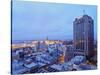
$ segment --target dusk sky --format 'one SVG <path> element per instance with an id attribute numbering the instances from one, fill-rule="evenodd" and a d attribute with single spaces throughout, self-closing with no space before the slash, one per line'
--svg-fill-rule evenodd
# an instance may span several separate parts
<path id="1" fill-rule="evenodd" d="M 96 38 L 97 34 L 96 35 L 97 27 L 97 7 L 92 5 L 93 6 L 87 5 L 75 5 L 71 4 L 55 3 L 48 3 L 38 2 L 22 1 L 15 1 L 13 2 L 12 13 L 12 40 L 37 40 L 46 39 L 47 35 L 49 39 L 58 39 L 62 40 L 73 39 L 73 22 L 77 16 L 78 17 L 79 17 L 83 15 L 83 14 L 87 14 L 87 15 L 91 16 L 94 21 L 94 35 L 95 33 L 94 37 Z M 83 13 L 83 10 L 85 10 L 85 13 Z"/>

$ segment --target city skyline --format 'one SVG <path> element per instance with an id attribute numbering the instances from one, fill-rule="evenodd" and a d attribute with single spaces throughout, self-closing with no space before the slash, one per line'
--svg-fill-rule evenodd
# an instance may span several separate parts
<path id="1" fill-rule="evenodd" d="M 96 15 L 97 11 L 96 6 L 90 5 L 78 5 L 58 3 L 51 3 L 37 2 L 33 2 L 17 1 L 13 1 L 12 14 L 12 19 L 13 17 L 12 24 L 12 40 L 37 40 L 46 39 L 47 35 L 49 39 L 55 39 L 60 40 L 73 39 L 73 22 L 75 18 L 79 16 L 79 17 L 84 15 L 85 14 L 89 14 L 87 15 L 91 16 L 94 21 L 94 37 L 96 40 L 97 36 L 97 19 Z M 85 9 L 85 13 L 84 11 Z M 74 11 L 74 15 L 73 13 Z"/>
<path id="2" fill-rule="evenodd" d="M 91 70 L 96 70 L 97 68 L 97 20 L 97 8 L 96 6 L 88 5 L 65 4 L 55 3 L 35 2 L 25 1 L 13 1 L 12 4 L 12 27 L 11 50 L 11 74 L 24 74 L 43 73 L 71 71 Z M 14 40 L 16 41 L 14 44 Z"/>

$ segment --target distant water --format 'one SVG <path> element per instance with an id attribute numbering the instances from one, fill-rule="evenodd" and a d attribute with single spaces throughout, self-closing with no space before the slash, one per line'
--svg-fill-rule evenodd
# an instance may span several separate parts
<path id="1" fill-rule="evenodd" d="M 12 44 L 16 44 L 23 43 L 29 43 L 33 40 L 12 40 Z"/>
<path id="2" fill-rule="evenodd" d="M 25 41 L 21 40 L 12 40 L 12 44 L 23 43 Z"/>

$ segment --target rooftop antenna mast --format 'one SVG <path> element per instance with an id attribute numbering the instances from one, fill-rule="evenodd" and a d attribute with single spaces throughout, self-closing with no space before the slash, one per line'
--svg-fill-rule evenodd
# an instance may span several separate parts
<path id="1" fill-rule="evenodd" d="M 83 15 L 85 15 L 86 14 L 84 9 L 83 11 Z"/>
<path id="2" fill-rule="evenodd" d="M 48 40 L 48 36 L 47 35 L 46 40 Z"/>

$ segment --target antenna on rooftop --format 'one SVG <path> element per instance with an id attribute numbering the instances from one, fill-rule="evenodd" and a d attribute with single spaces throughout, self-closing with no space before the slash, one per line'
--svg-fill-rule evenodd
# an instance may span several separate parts
<path id="1" fill-rule="evenodd" d="M 48 36 L 47 35 L 46 40 L 48 40 Z"/>
<path id="2" fill-rule="evenodd" d="M 85 10 L 83 10 L 83 15 L 85 15 Z"/>

